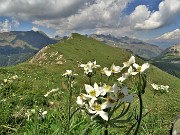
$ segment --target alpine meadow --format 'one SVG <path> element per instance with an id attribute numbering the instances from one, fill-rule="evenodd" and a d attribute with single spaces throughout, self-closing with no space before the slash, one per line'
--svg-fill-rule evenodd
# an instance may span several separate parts
<path id="1" fill-rule="evenodd" d="M 180 112 L 180 104 L 179 100 L 180 94 L 180 80 L 169 74 L 150 64 L 152 62 L 146 61 L 124 49 L 119 48 L 106 45 L 92 38 L 73 33 L 69 38 L 63 39 L 57 43 L 46 46 L 27 61 L 14 66 L 4 67 L 0 67 L 0 115 L 0 134 L 37 134 L 59 135 L 70 134 L 82 134 L 95 135 L 108 134 L 112 135 L 137 134 L 145 135 L 146 134 L 161 135 L 169 134 L 172 127 L 173 118 Z"/>

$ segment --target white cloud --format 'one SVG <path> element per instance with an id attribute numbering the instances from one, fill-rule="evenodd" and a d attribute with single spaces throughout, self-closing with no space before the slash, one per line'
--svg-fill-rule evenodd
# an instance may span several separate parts
<path id="1" fill-rule="evenodd" d="M 40 30 L 36 27 L 34 26 L 33 25 L 32 29 L 35 33 L 36 32 Z"/>
<path id="2" fill-rule="evenodd" d="M 131 23 L 138 25 L 137 24 L 144 21 L 148 18 L 149 18 L 150 14 L 150 12 L 146 6 L 144 5 L 140 5 L 136 7 L 134 11 L 130 14 L 129 18 Z"/>
<path id="3" fill-rule="evenodd" d="M 119 0 L 95 0 L 94 3 L 88 4 L 90 5 L 85 5 L 85 7 L 79 10 L 78 13 L 77 13 L 65 18 L 60 18 L 49 20 L 43 19 L 45 20 L 37 20 L 33 21 L 34 24 L 56 29 L 56 33 L 58 34 L 62 34 L 74 31 L 81 31 L 91 29 L 95 29 L 101 31 L 102 31 L 102 29 L 108 30 L 117 29 L 119 25 L 119 21 L 122 15 L 122 12 L 123 10 L 127 5 L 130 0 L 125 1 Z"/>
<path id="4" fill-rule="evenodd" d="M 49 19 L 62 18 L 70 16 L 75 13 L 76 13 L 85 5 L 91 4 L 93 0 L 12 0 L 1 0 L 0 9 L 0 16 L 14 16 L 19 19 L 39 19 Z"/>
<path id="5" fill-rule="evenodd" d="M 166 0 L 162 1 L 159 5 L 159 10 L 154 12 L 151 12 L 150 16 L 142 22 L 138 23 L 136 23 L 135 28 L 138 29 L 153 29 L 161 27 L 166 25 L 170 25 L 174 23 L 177 23 L 178 19 L 180 16 L 180 0 Z"/>
<path id="6" fill-rule="evenodd" d="M 12 28 L 15 28 L 19 26 L 19 22 L 13 18 L 9 19 L 5 19 L 4 21 L 0 21 L 0 32 L 8 32 L 12 30 Z"/>
<path id="7" fill-rule="evenodd" d="M 129 15 L 125 15 L 123 12 L 124 10 L 130 2 L 136 0 L 14 0 L 12 3 L 12 0 L 1 0 L 0 9 L 0 16 L 13 16 L 20 20 L 31 20 L 35 26 L 43 26 L 55 30 L 57 34 L 65 34 L 75 32 L 95 31 L 96 33 L 111 34 L 122 36 L 122 35 L 133 34 L 130 36 L 136 36 L 137 30 L 154 29 L 175 23 L 177 22 L 180 17 L 180 0 L 165 0 L 160 3 L 158 11 L 150 11 L 146 5 L 141 5 L 137 6 L 133 12 Z M 9 30 L 11 29 L 12 25 L 8 25 L 7 27 L 3 26 L 5 28 Z M 6 21 L 6 25 L 8 24 Z"/>
<path id="8" fill-rule="evenodd" d="M 180 42 L 180 29 L 176 29 L 176 30 L 169 32 L 168 32 L 164 34 L 159 37 L 155 38 L 158 40 L 179 40 Z"/>

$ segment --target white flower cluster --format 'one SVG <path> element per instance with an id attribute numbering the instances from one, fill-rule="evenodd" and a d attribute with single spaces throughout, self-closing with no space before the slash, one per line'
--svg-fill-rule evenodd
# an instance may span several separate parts
<path id="1" fill-rule="evenodd" d="M 100 65 L 96 65 L 96 61 L 92 62 L 90 61 L 86 64 L 79 64 L 81 65 L 79 66 L 84 68 L 84 72 L 85 74 L 92 73 L 94 68 L 96 68 L 100 67 Z"/>
<path id="2" fill-rule="evenodd" d="M 131 57 L 129 60 L 129 61 L 123 63 L 124 67 L 123 65 L 122 69 L 127 68 L 128 68 L 128 71 L 127 72 L 122 74 L 122 76 L 117 79 L 119 82 L 123 82 L 125 80 L 131 75 L 138 75 L 136 74 L 144 72 L 148 67 L 149 69 L 149 64 L 147 63 L 145 63 L 142 65 L 141 66 L 136 63 L 135 62 L 135 58 L 136 57 L 132 56 Z"/>
<path id="3" fill-rule="evenodd" d="M 87 93 L 88 94 L 85 94 L 81 93 L 80 96 L 77 97 L 77 104 L 81 106 L 81 107 L 85 107 L 90 114 L 92 114 L 92 117 L 90 118 L 95 118 L 98 114 L 103 119 L 107 121 L 108 121 L 108 113 L 105 109 L 114 107 L 120 99 L 123 102 L 131 102 L 133 98 L 133 96 L 131 93 L 129 96 L 127 87 L 124 87 L 121 89 L 115 84 L 112 86 L 105 84 L 104 85 L 100 87 L 97 83 L 94 83 L 94 87 L 93 87 L 90 85 L 85 84 L 85 89 Z"/>
<path id="4" fill-rule="evenodd" d="M 28 109 L 26 113 L 25 112 L 25 117 L 27 117 L 27 121 L 30 121 L 32 119 L 30 117 L 36 113 L 38 111 L 35 109 Z M 41 108 L 38 112 L 39 114 L 39 118 L 45 119 L 46 115 L 47 115 L 47 111 L 43 111 Z"/>
<path id="5" fill-rule="evenodd" d="M 12 80 L 15 80 L 19 77 L 16 75 L 14 75 L 8 78 L 3 79 L 2 83 L 0 85 L 0 89 L 2 89 L 5 85 L 10 84 L 14 81 Z"/>
<path id="6" fill-rule="evenodd" d="M 126 80 L 129 76 L 134 75 L 132 76 L 143 73 L 148 67 L 149 69 L 149 64 L 145 63 L 141 66 L 136 63 L 135 62 L 135 58 L 133 55 L 128 61 L 123 63 L 123 67 L 117 66 L 113 64 L 110 68 L 105 67 L 101 70 L 101 74 L 104 74 L 109 77 L 112 75 L 120 73 L 120 72 L 126 68 L 127 68 L 127 72 L 126 72 L 120 75 L 123 75 L 117 79 L 120 85 L 120 88 L 116 83 L 112 86 L 105 84 L 100 86 L 99 87 L 97 83 L 94 83 L 94 87 L 90 85 L 85 84 L 85 89 L 87 93 L 88 94 L 81 93 L 77 98 L 77 104 L 86 109 L 87 109 L 88 113 L 92 114 L 92 118 L 99 116 L 103 119 L 107 121 L 108 121 L 108 110 L 116 105 L 117 105 L 118 101 L 123 102 L 131 102 L 133 98 L 133 94 L 129 94 L 128 91 L 128 87 L 122 85 L 122 82 Z M 88 73 L 93 73 L 93 69 L 100 67 L 101 66 L 96 64 L 96 61 L 92 62 L 90 61 L 86 64 L 82 64 L 79 66 L 84 68 L 84 73 L 88 75 L 90 74 Z"/>
<path id="7" fill-rule="evenodd" d="M 14 80 L 18 78 L 18 77 L 19 76 L 15 75 L 13 76 L 12 76 L 8 78 L 3 80 L 4 83 L 12 82 L 12 80 Z"/>
<path id="8" fill-rule="evenodd" d="M 101 71 L 101 74 L 104 74 L 109 77 L 110 76 L 113 74 L 116 74 L 121 72 L 124 68 L 128 68 L 128 71 L 127 72 L 122 74 L 122 76 L 117 79 L 119 82 L 123 82 L 125 80 L 131 75 L 138 75 L 136 74 L 144 72 L 147 68 L 149 68 L 150 65 L 147 63 L 145 63 L 142 65 L 141 66 L 136 63 L 135 62 L 135 58 L 136 57 L 132 56 L 131 57 L 127 62 L 123 62 L 123 67 L 117 66 L 113 64 L 110 68 L 110 70 L 108 67 L 104 67 Z M 79 66 L 84 68 L 84 73 L 87 74 L 92 73 L 94 68 L 102 67 L 101 66 L 96 64 L 96 61 L 92 62 L 90 61 L 86 64 L 82 64 Z"/>
<path id="9" fill-rule="evenodd" d="M 153 83 L 153 84 L 150 85 L 154 88 L 153 89 L 162 93 L 166 92 L 164 93 L 169 92 L 168 88 L 169 90 L 169 86 L 167 84 L 166 86 L 162 85 L 158 85 Z"/>

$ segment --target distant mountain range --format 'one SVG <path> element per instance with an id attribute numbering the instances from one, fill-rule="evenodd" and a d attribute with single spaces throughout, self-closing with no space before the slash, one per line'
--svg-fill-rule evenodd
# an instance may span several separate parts
<path id="1" fill-rule="evenodd" d="M 180 44 L 178 44 L 173 46 L 172 46 L 163 51 L 157 58 L 152 59 L 152 64 L 153 64 L 163 70 L 179 78 L 180 78 Z"/>
<path id="2" fill-rule="evenodd" d="M 0 66 L 6 66 L 13 65 L 17 64 L 26 60 L 32 56 L 38 51 L 45 46 L 49 44 L 53 44 L 57 42 L 57 40 L 49 38 L 46 34 L 40 31 L 34 32 L 36 31 L 13 31 L 9 32 L 6 32 L 0 33 Z"/>
<path id="3" fill-rule="evenodd" d="M 157 45 L 164 50 L 164 49 L 168 49 L 166 48 L 170 47 L 175 44 L 180 44 L 180 29 L 176 29 L 173 31 L 165 33 L 162 35 L 156 38 L 152 39 L 146 40 L 146 42 L 151 43 Z"/>
<path id="4" fill-rule="evenodd" d="M 88 37 L 90 37 L 100 41 L 106 44 L 111 46 L 123 48 L 127 50 L 131 51 L 135 54 L 138 55 L 143 58 L 149 58 L 147 59 L 158 56 L 162 51 L 158 46 L 151 44 L 145 42 L 140 40 L 131 38 L 126 36 L 124 37 L 120 37 L 118 38 L 111 35 L 101 35 L 103 34 L 99 35 L 93 34 Z"/>
<path id="5" fill-rule="evenodd" d="M 0 33 L 0 66 L 8 66 L 17 64 L 27 60 L 28 59 L 33 56 L 42 48 L 50 44 L 52 44 L 56 43 L 61 40 L 69 37 L 63 37 L 57 36 L 53 39 L 48 37 L 46 34 L 41 31 L 12 31 L 10 32 L 6 32 Z M 106 35 L 100 34 L 102 35 L 100 35 L 92 34 L 87 36 L 90 37 L 111 46 L 116 47 L 122 48 L 126 50 L 134 53 L 134 54 L 146 59 L 148 59 L 156 57 L 160 54 L 162 54 L 162 50 L 157 46 L 143 41 L 125 36 L 123 37 L 117 37 L 110 35 Z"/>

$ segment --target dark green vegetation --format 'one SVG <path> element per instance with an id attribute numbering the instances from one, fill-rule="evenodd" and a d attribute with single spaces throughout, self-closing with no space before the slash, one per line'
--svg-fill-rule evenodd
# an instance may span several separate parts
<path id="1" fill-rule="evenodd" d="M 43 47 L 49 44 L 52 44 L 58 42 L 55 40 L 51 39 L 46 35 L 42 32 L 36 31 L 38 32 L 30 31 L 23 32 L 17 31 L 14 31 L 10 32 L 6 32 L 0 33 L 0 66 L 8 66 L 17 64 L 24 61 L 28 59 L 32 56 Z"/>
<path id="2" fill-rule="evenodd" d="M 78 34 L 73 34 L 69 39 L 63 40 L 56 44 L 44 48 L 29 61 L 12 67 L 2 68 L 0 70 L 0 82 L 4 83 L 3 79 L 7 79 L 14 75 L 18 75 L 18 78 L 6 84 L 1 85 L 0 100 L 0 134 L 60 134 L 64 135 L 66 133 L 65 128 L 66 130 L 67 101 L 68 97 L 67 92 L 68 88 L 67 87 L 66 78 L 63 78 L 62 75 L 66 69 L 72 69 L 74 72 L 79 74 L 75 79 L 76 83 L 73 89 L 73 99 L 72 103 L 74 111 L 76 108 L 76 98 L 80 92 L 85 90 L 83 84 L 89 82 L 86 76 L 83 75 L 83 70 L 78 67 L 78 63 L 86 63 L 95 60 L 103 67 L 109 67 L 113 64 L 122 66 L 122 62 L 126 61 L 130 58 L 131 54 L 123 49 L 107 46 L 102 43 L 91 38 L 87 38 Z M 171 123 L 173 119 L 180 111 L 180 104 L 179 100 L 180 92 L 180 80 L 153 66 L 147 71 L 148 81 L 146 92 L 143 96 L 144 106 L 143 110 L 149 112 L 143 119 L 140 130 L 140 134 L 148 134 L 152 133 L 155 135 L 163 134 L 164 135 L 168 134 L 171 127 Z M 72 118 L 72 124 L 73 128 L 70 129 L 72 134 L 82 134 L 82 132 L 88 132 L 92 135 L 101 133 L 95 125 L 88 125 L 86 116 L 79 112 Z M 164 95 L 154 96 L 152 90 L 151 83 L 161 84 L 170 86 L 169 93 Z M 111 128 L 110 133 L 124 135 L 121 129 L 115 129 Z M 52 93 L 47 97 L 43 97 L 48 91 L 59 87 L 59 91 Z M 41 112 L 45 110 L 48 111 L 45 120 L 41 116 Z M 27 120 L 27 111 L 31 112 L 30 121 Z M 140 63 L 144 63 L 144 61 L 138 58 L 135 59 Z M 93 77 L 92 81 L 98 81 L 99 75 L 97 75 L 98 78 Z"/>
<path id="3" fill-rule="evenodd" d="M 132 52 L 136 55 L 140 56 L 140 57 L 148 59 L 154 57 L 158 56 L 162 51 L 158 46 L 144 42 L 140 40 L 127 37 L 128 36 L 118 38 L 114 37 L 111 35 L 97 35 L 93 34 L 89 36 L 97 40 L 101 41 L 106 44 L 111 46 L 116 47 L 123 48 Z"/>
<path id="4" fill-rule="evenodd" d="M 163 70 L 167 72 L 172 75 L 177 77 L 180 78 L 180 45 L 175 45 L 173 46 L 168 48 L 164 51 L 162 53 L 160 56 L 152 60 L 152 64 L 153 64 Z"/>

